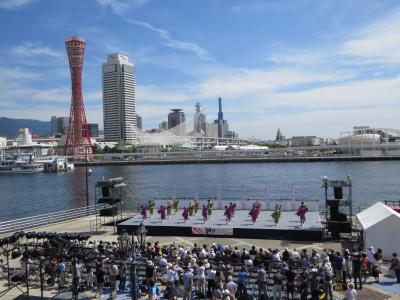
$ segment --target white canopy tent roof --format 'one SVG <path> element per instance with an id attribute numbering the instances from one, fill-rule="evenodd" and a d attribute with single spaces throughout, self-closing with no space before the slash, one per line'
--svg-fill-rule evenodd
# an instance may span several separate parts
<path id="1" fill-rule="evenodd" d="M 378 202 L 356 215 L 363 229 L 363 237 L 365 246 L 367 247 L 382 248 L 384 259 L 391 259 L 394 252 L 399 253 L 400 251 L 400 214 L 380 202 Z"/>

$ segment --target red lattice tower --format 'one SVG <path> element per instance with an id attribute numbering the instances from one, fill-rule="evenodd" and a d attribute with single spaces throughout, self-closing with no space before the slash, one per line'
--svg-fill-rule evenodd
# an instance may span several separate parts
<path id="1" fill-rule="evenodd" d="M 83 38 L 75 37 L 73 37 L 65 40 L 65 43 L 70 66 L 72 89 L 72 93 L 69 125 L 67 131 L 65 150 L 65 155 L 70 155 L 78 160 L 93 159 L 93 148 L 91 142 L 90 135 L 84 108 L 82 92 L 82 73 L 84 54 L 86 42 Z"/>

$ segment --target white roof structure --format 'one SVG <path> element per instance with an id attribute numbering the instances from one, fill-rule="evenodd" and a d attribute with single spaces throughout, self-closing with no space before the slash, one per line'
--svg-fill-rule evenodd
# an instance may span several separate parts
<path id="1" fill-rule="evenodd" d="M 365 247 L 382 248 L 384 259 L 391 259 L 393 252 L 400 252 L 400 214 L 380 202 L 378 202 L 356 215 L 363 229 L 363 236 Z"/>

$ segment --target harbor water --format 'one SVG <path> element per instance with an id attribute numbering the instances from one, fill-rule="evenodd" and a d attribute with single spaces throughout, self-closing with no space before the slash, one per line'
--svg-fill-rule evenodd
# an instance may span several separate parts
<path id="1" fill-rule="evenodd" d="M 294 184 L 296 200 L 319 200 L 323 204 L 324 194 L 321 185 L 321 176 L 327 176 L 332 180 L 345 180 L 347 175 L 351 174 L 353 185 L 353 205 L 357 213 L 358 207 L 365 207 L 377 201 L 390 200 L 400 200 L 399 186 L 400 180 L 400 161 L 362 161 L 360 162 L 325 162 L 303 163 L 258 163 L 212 164 L 158 165 L 103 166 L 91 167 L 92 171 L 89 181 L 89 203 L 94 205 L 95 193 L 94 183 L 103 178 L 123 177 L 127 183 L 125 198 L 127 207 L 132 210 L 137 209 L 138 203 L 154 198 L 172 198 L 175 192 L 177 198 L 193 198 L 197 189 L 200 198 L 216 198 L 220 186 L 222 199 L 266 199 L 267 184 L 269 191 L 269 197 L 273 199 L 291 199 Z M 79 207 L 86 205 L 85 167 L 77 167 L 72 172 L 45 173 L 30 175 L 0 175 L 0 221 L 18 218 Z"/>

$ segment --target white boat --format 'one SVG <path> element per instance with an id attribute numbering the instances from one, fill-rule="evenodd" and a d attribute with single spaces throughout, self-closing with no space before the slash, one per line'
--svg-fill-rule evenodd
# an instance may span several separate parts
<path id="1" fill-rule="evenodd" d="M 7 161 L 5 162 L 1 162 L 0 167 L 0 174 L 29 174 L 40 173 L 44 172 L 44 165 L 40 163 L 27 162 L 23 161 L 19 161 L 15 162 L 11 161 Z"/>

